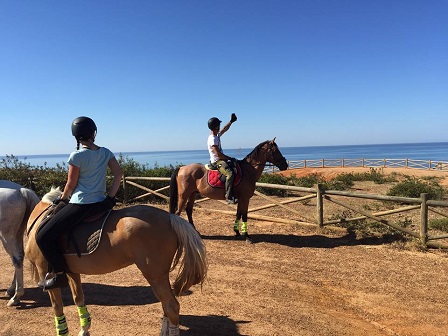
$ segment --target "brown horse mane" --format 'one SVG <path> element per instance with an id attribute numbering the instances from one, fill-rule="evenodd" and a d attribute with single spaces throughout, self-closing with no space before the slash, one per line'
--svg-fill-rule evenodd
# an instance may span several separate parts
<path id="1" fill-rule="evenodd" d="M 247 155 L 246 156 L 242 161 L 248 161 L 255 160 L 257 156 L 259 151 L 265 144 L 270 142 L 272 140 L 266 140 L 258 145 Z"/>

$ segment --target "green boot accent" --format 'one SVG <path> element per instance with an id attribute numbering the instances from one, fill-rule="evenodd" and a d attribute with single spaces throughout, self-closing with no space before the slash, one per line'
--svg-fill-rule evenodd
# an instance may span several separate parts
<path id="1" fill-rule="evenodd" d="M 56 332 L 57 336 L 64 336 L 68 335 L 68 328 L 65 316 L 64 314 L 58 317 L 56 315 L 55 318 Z"/>
<path id="2" fill-rule="evenodd" d="M 236 235 L 236 236 L 240 236 L 239 227 L 239 220 L 235 220 L 234 225 L 234 231 Z"/>
<path id="3" fill-rule="evenodd" d="M 242 222 L 241 227 L 241 234 L 245 235 L 245 233 L 246 235 L 248 231 L 247 228 L 247 222 Z"/>
<path id="4" fill-rule="evenodd" d="M 80 320 L 80 325 L 82 328 L 86 327 L 90 327 L 91 323 L 91 317 L 85 305 L 80 307 L 77 307 L 78 313 Z"/>

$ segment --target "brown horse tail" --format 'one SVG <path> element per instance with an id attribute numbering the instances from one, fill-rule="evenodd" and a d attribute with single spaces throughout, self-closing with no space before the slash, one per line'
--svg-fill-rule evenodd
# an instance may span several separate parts
<path id="1" fill-rule="evenodd" d="M 170 180 L 170 200 L 169 209 L 170 213 L 174 214 L 176 212 L 177 208 L 178 198 L 178 194 L 177 177 L 180 167 L 177 167 L 173 173 Z"/>
<path id="2" fill-rule="evenodd" d="M 186 291 L 192 286 L 196 284 L 200 284 L 202 285 L 206 277 L 208 265 L 207 262 L 205 245 L 199 234 L 190 223 L 179 216 L 172 214 L 170 215 L 171 225 L 178 237 L 178 246 L 170 272 L 179 264 L 179 270 L 173 285 L 174 294 L 177 296 Z"/>

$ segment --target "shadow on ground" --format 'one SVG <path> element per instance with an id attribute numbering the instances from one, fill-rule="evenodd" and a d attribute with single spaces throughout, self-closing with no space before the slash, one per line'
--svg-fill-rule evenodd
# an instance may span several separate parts
<path id="1" fill-rule="evenodd" d="M 355 233 L 350 232 L 341 237 L 329 237 L 322 235 L 311 235 L 303 236 L 288 234 L 290 235 L 280 234 L 252 234 L 250 236 L 254 244 L 259 243 L 269 243 L 282 245 L 290 247 L 299 248 L 309 247 L 316 248 L 334 248 L 342 246 L 374 245 L 379 245 L 388 244 L 394 241 L 400 240 L 400 238 L 390 235 L 386 235 L 379 237 L 368 237 L 357 239 Z M 208 240 L 220 240 L 229 241 L 233 240 L 238 241 L 244 241 L 241 237 L 231 236 L 209 236 L 201 235 L 202 238 Z"/>
<path id="2" fill-rule="evenodd" d="M 204 316 L 184 315 L 180 315 L 180 326 L 189 328 L 186 330 L 181 330 L 181 335 L 186 336 L 200 336 L 204 335 L 225 336 L 245 336 L 238 332 L 238 325 L 243 324 L 250 323 L 250 321 L 235 321 L 226 316 L 212 315 Z"/>

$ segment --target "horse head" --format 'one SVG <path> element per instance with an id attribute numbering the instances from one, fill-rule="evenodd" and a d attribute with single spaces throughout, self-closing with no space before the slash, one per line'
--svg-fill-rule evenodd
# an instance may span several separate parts
<path id="1" fill-rule="evenodd" d="M 276 137 L 273 137 L 275 138 L 271 140 L 266 142 L 266 153 L 267 155 L 266 160 L 271 163 L 275 165 L 277 167 L 282 171 L 286 170 L 288 167 L 287 161 L 280 151 L 276 143 L 275 142 Z"/>

